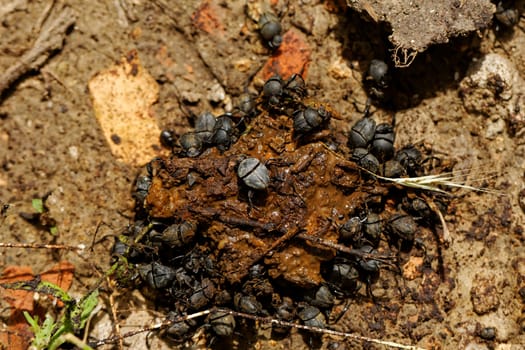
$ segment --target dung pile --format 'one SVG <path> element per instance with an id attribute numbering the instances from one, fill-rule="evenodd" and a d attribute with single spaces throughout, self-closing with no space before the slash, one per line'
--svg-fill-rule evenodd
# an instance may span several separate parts
<path id="1" fill-rule="evenodd" d="M 115 253 L 124 256 L 136 272 L 135 285 L 143 287 L 156 302 L 170 310 L 169 317 L 192 313 L 215 306 L 312 326 L 325 327 L 334 302 L 358 296 L 374 299 L 373 284 L 380 280 L 383 269 L 399 271 L 399 251 L 410 251 L 422 226 L 434 226 L 433 213 L 424 198 L 413 191 L 377 179 L 372 173 L 395 177 L 423 175 L 423 155 L 412 145 L 395 152 L 393 126 L 386 124 L 378 124 L 367 114 L 355 124 L 348 134 L 333 126 L 338 113 L 308 97 L 304 80 L 297 74 L 285 81 L 276 76 L 268 80 L 257 98 L 245 94 L 233 113 L 216 117 L 207 112 L 196 118 L 194 131 L 180 136 L 177 145 L 169 131 L 162 134 L 163 143 L 174 146 L 171 157 L 153 159 L 148 165 L 146 174 L 138 178 L 135 195 L 137 202 L 136 221 L 115 245 Z M 218 336 L 231 336 L 236 326 L 233 316 L 216 312 L 205 322 Z M 183 340 L 204 323 L 186 321 L 173 323 L 166 333 L 175 340 Z M 282 327 L 274 327 L 273 334 L 280 337 L 288 331 Z"/>

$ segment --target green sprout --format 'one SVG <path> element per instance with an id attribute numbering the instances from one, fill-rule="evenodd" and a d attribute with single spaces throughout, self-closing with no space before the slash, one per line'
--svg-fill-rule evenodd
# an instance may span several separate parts
<path id="1" fill-rule="evenodd" d="M 83 350 L 93 350 L 75 335 L 81 332 L 85 327 L 87 322 L 90 318 L 98 303 L 98 289 L 95 289 L 85 296 L 78 302 L 62 289 L 58 286 L 52 283 L 40 280 L 40 277 L 33 280 L 2 284 L 0 286 L 7 289 L 24 290 L 50 295 L 58 299 L 64 303 L 65 307 L 60 317 L 54 318 L 48 314 L 40 325 L 38 316 L 31 316 L 28 312 L 24 311 L 24 316 L 31 327 L 34 334 L 34 338 L 32 342 L 33 348 L 37 350 L 45 350 L 43 349 L 55 350 L 65 343 L 70 343 Z"/>

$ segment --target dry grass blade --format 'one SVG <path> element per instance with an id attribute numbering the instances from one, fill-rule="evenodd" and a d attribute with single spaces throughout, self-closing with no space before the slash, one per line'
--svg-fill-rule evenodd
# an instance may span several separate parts
<path id="1" fill-rule="evenodd" d="M 362 168 L 361 169 L 379 179 L 391 182 L 407 187 L 430 191 L 446 194 L 452 194 L 448 191 L 444 190 L 439 187 L 452 188 L 459 188 L 474 191 L 500 195 L 504 195 L 504 193 L 495 190 L 491 190 L 486 188 L 467 185 L 459 182 L 459 176 L 449 172 L 439 174 L 416 177 L 398 178 L 391 178 L 378 175 Z"/>

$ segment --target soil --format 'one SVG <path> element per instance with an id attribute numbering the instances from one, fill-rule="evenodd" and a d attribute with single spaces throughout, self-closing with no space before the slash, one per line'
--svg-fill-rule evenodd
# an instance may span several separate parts
<path id="1" fill-rule="evenodd" d="M 0 201 L 4 207 L 0 220 L 3 243 L 56 243 L 87 247 L 78 253 L 56 249 L 0 248 L 0 267 L 29 266 L 38 274 L 66 259 L 76 267 L 71 295 L 83 296 L 109 266 L 114 239 L 133 221 L 134 201 L 131 195 L 137 175 L 142 171 L 131 153 L 114 151 L 124 135 L 108 134 L 94 106 L 93 77 L 136 53 L 143 69 L 153 77 L 158 87 L 157 103 L 143 111 L 161 129 L 171 129 L 178 135 L 190 129 L 193 116 L 209 110 L 217 115 L 232 108 L 241 92 L 258 90 L 271 74 L 303 73 L 311 96 L 339 111 L 341 131 L 346 132 L 361 116 L 368 96 L 363 83 L 371 59 L 388 61 L 393 77 L 386 97 L 372 104 L 373 119 L 390 122 L 395 118 L 396 145 L 417 144 L 432 150 L 433 155 L 450 163 L 463 183 L 488 189 L 487 193 L 456 189 L 445 220 L 451 237 L 448 243 L 438 241 L 429 231 L 420 233 L 436 261 L 428 271 L 410 267 L 421 263 L 415 255 L 404 267 L 404 279 L 392 272 L 386 281 L 373 289 L 379 300 L 376 304 L 365 296 L 353 300 L 348 313 L 332 328 L 365 336 L 433 349 L 520 349 L 525 343 L 525 309 L 524 186 L 525 146 L 523 140 L 525 102 L 522 95 L 525 88 L 525 20 L 521 17 L 513 28 L 494 20 L 486 28 L 458 37 L 447 37 L 447 43 L 433 45 L 418 54 L 408 67 L 395 68 L 389 29 L 348 9 L 344 1 L 273 2 L 265 5 L 252 1 L 192 1 L 168 3 L 164 1 L 69 1 L 67 5 L 77 17 L 73 26 L 63 33 L 64 43 L 52 49 L 52 55 L 20 77 L 3 92 L 0 103 Z M 5 72 L 33 47 L 48 20 L 58 13 L 63 1 L 16 1 L 0 7 L 0 66 Z M 166 315 L 148 300 L 148 295 L 106 287 L 101 294 L 101 308 L 90 326 L 90 335 L 100 340 L 111 336 L 116 322 L 111 316 L 110 299 L 122 333 L 161 321 Z M 261 41 L 254 19 L 267 8 L 279 16 L 283 27 L 283 46 L 274 53 Z M 59 231 L 54 234 L 23 219 L 19 214 L 34 212 L 30 201 L 42 197 Z M 267 340 L 265 326 L 254 327 L 258 342 L 250 346 L 266 348 L 308 348 L 308 339 L 295 332 L 283 341 Z M 124 348 L 157 348 L 174 346 L 145 333 L 125 339 Z M 378 345 L 323 337 L 321 348 L 374 348 Z M 160 140 L 148 137 L 148 153 L 161 154 Z M 396 300 L 383 300 L 393 289 L 404 291 Z M 523 14 L 525 3 L 517 0 L 514 7 Z M 141 138 L 140 132 L 127 137 Z"/>

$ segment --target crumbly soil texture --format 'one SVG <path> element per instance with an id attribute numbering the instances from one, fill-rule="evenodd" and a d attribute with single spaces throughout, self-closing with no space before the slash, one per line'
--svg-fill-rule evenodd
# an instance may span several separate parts
<path id="1" fill-rule="evenodd" d="M 213 259 L 213 269 L 203 257 L 200 274 L 221 288 L 226 285 L 243 294 L 260 293 L 260 285 L 241 290 L 253 265 L 262 264 L 279 296 L 293 298 L 330 280 L 323 268 L 339 254 L 358 267 L 359 261 L 318 242 L 314 237 L 352 249 L 352 244 L 339 238 L 339 227 L 354 214 L 363 220 L 376 210 L 385 228 L 392 224 L 392 214 L 410 212 L 404 199 L 422 198 L 435 204 L 432 218 L 419 219 L 408 246 L 382 232 L 373 257 L 381 260 L 380 277 L 367 281 L 361 270 L 352 295 L 338 295 L 329 312 L 321 307 L 330 329 L 365 337 L 428 349 L 520 349 L 525 343 L 525 232 L 524 136 L 525 116 L 525 25 L 523 1 L 475 2 L 483 6 L 469 12 L 470 2 L 435 1 L 437 12 L 425 1 L 413 12 L 418 20 L 411 21 L 404 4 L 354 1 L 129 1 L 14 1 L 0 5 L 0 92 L 0 161 L 1 243 L 60 244 L 86 247 L 78 251 L 0 247 L 0 267 L 29 266 L 36 275 L 65 260 L 74 265 L 74 281 L 69 293 L 78 299 L 90 291 L 109 268 L 115 238 L 136 228 L 138 219 L 157 219 L 155 230 L 185 221 L 198 223 L 197 242 L 207 242 L 197 254 Z M 452 189 L 446 200 L 425 190 L 407 189 L 372 177 L 350 161 L 351 148 L 347 140 L 353 125 L 363 117 L 368 99 L 372 120 L 394 125 L 396 150 L 412 144 L 426 156 L 425 171 L 451 171 L 454 181 L 485 190 Z M 169 340 L 163 332 L 143 332 L 100 348 L 173 348 L 180 347 L 292 349 L 317 347 L 322 349 L 385 348 L 382 344 L 293 330 L 277 337 L 268 325 L 236 317 L 237 329 L 227 341 L 213 333 L 211 321 L 202 316 L 184 341 Z M 104 281 L 101 288 L 99 308 L 89 324 L 88 339 L 96 342 L 161 322 L 175 307 L 164 302 L 174 295 L 147 285 L 153 274 L 140 267 L 134 276 L 125 276 L 129 284 Z M 156 130 L 170 130 L 175 140 L 194 129 L 197 116 L 209 110 L 215 117 L 231 111 L 236 117 L 240 98 L 245 92 L 258 96 L 258 114 L 234 119 L 240 129 L 229 149 L 206 148 L 198 157 L 181 156 L 179 145 L 173 151 L 162 146 Z M 326 106 L 332 117 L 305 137 L 294 131 L 293 114 L 280 110 L 259 95 L 266 80 L 279 73 L 286 82 L 295 72 L 304 76 L 309 97 L 298 106 Z M 271 176 L 266 190 L 250 189 L 237 170 L 246 156 L 263 160 Z M 164 245 L 146 239 L 136 241 L 146 247 L 136 265 L 182 263 L 189 255 L 156 256 Z M 272 13 L 282 26 L 282 41 L 278 49 L 261 36 L 257 22 L 263 13 Z M 151 186 L 137 207 L 136 179 L 149 171 L 144 167 L 153 157 Z M 375 59 L 388 63 L 388 80 L 379 83 L 369 76 L 370 62 Z M 35 215 L 32 199 L 43 199 L 46 214 Z M 9 303 L 2 297 L 2 324 L 9 325 Z M 316 302 L 301 296 L 299 308 Z M 414 38 L 413 46 L 400 44 L 400 38 Z M 137 95 L 122 99 L 132 85 Z M 206 297 L 205 308 L 220 300 Z M 234 308 L 235 301 L 223 301 L 223 305 Z M 209 271 L 219 269 L 220 279 Z M 192 313 L 186 305 L 178 309 Z M 193 187 L 186 187 L 190 175 Z"/>

